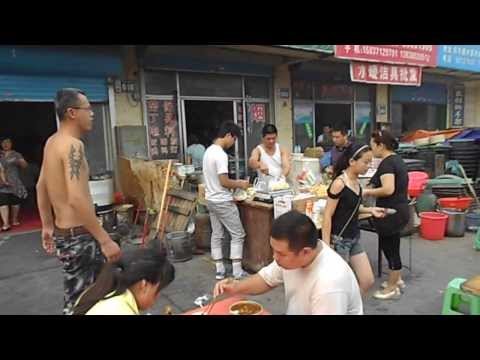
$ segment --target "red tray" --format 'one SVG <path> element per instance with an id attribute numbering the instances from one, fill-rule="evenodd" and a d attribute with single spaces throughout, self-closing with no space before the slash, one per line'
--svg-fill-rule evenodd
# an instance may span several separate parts
<path id="1" fill-rule="evenodd" d="M 208 315 L 230 315 L 229 310 L 230 306 L 236 302 L 242 300 L 246 300 L 245 298 L 238 296 L 234 296 L 218 302 L 213 305 L 213 307 Z M 206 308 L 207 307 L 197 308 L 186 312 L 181 315 L 202 315 Z M 259 315 L 270 315 L 272 314 L 264 309 Z"/>
<path id="2" fill-rule="evenodd" d="M 469 197 L 457 198 L 452 197 L 448 198 L 442 198 L 438 199 L 438 203 L 440 207 L 445 208 L 451 208 L 464 210 L 468 209 L 471 204 L 473 200 L 473 199 Z"/>

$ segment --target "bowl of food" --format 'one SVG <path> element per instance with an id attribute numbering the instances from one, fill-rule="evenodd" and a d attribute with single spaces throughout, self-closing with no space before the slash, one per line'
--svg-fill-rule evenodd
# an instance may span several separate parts
<path id="1" fill-rule="evenodd" d="M 263 310 L 263 306 L 260 304 L 256 302 L 247 300 L 243 300 L 234 303 L 230 306 L 229 310 L 230 314 L 235 315 L 259 315 Z"/>
<path id="2" fill-rule="evenodd" d="M 246 192 L 248 197 L 250 198 L 254 198 L 256 194 L 256 192 L 255 188 L 251 187 L 246 190 Z"/>
<path id="3" fill-rule="evenodd" d="M 234 200 L 237 201 L 245 201 L 248 197 L 248 195 L 246 191 L 242 189 L 236 189 L 233 195 Z"/>

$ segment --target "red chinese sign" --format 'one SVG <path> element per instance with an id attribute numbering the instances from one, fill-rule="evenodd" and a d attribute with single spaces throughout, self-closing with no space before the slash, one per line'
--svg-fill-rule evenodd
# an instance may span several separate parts
<path id="1" fill-rule="evenodd" d="M 253 104 L 251 108 L 252 122 L 265 122 L 265 104 Z"/>
<path id="2" fill-rule="evenodd" d="M 350 66 L 351 80 L 356 82 L 360 82 L 380 84 L 402 85 L 417 86 L 421 86 L 422 68 L 415 66 L 400 66 L 388 64 L 378 64 L 370 63 L 352 62 Z"/>
<path id="3" fill-rule="evenodd" d="M 371 62 L 375 62 L 395 64 L 402 64 L 420 66 L 436 67 L 437 63 L 437 45 L 335 45 L 335 57 L 345 59 Z"/>

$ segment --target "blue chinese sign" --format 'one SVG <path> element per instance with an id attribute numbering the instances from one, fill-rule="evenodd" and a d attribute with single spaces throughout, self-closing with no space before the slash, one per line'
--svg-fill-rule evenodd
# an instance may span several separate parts
<path id="1" fill-rule="evenodd" d="M 464 127 L 464 111 L 465 89 L 463 85 L 457 85 L 453 87 L 453 93 L 452 116 L 452 127 Z"/>
<path id="2" fill-rule="evenodd" d="M 475 72 L 480 72 L 480 45 L 438 45 L 438 67 Z"/>

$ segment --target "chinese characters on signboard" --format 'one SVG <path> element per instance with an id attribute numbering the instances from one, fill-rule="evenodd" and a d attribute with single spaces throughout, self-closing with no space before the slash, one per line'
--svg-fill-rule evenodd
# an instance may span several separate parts
<path id="1" fill-rule="evenodd" d="M 386 64 L 365 63 L 359 62 L 351 62 L 350 69 L 351 77 L 352 81 L 369 83 L 384 84 L 399 85 L 420 86 L 421 82 L 422 74 L 421 68 L 416 66 L 401 66 Z"/>
<path id="2" fill-rule="evenodd" d="M 257 104 L 254 104 L 250 107 L 251 117 L 253 123 L 264 123 L 265 121 L 265 104 L 259 104 L 261 103 Z"/>
<path id="3" fill-rule="evenodd" d="M 458 85 L 453 87 L 453 95 L 452 118 L 452 127 L 463 127 L 464 123 L 464 107 L 465 93 L 465 89 L 462 85 Z"/>
<path id="4" fill-rule="evenodd" d="M 175 103 L 173 100 L 147 100 L 147 107 L 148 127 L 150 150 L 150 157 L 155 160 L 160 159 L 171 159 L 178 158 L 179 152 L 179 139 L 178 124 Z"/>
<path id="5" fill-rule="evenodd" d="M 344 59 L 395 64 L 402 64 L 418 66 L 424 66 L 435 67 L 437 63 L 437 45 L 335 45 L 335 57 Z"/>
<path id="6" fill-rule="evenodd" d="M 454 69 L 471 71 L 476 72 L 480 71 L 480 45 L 439 45 L 438 56 L 438 66 L 446 68 L 450 68 Z"/>

